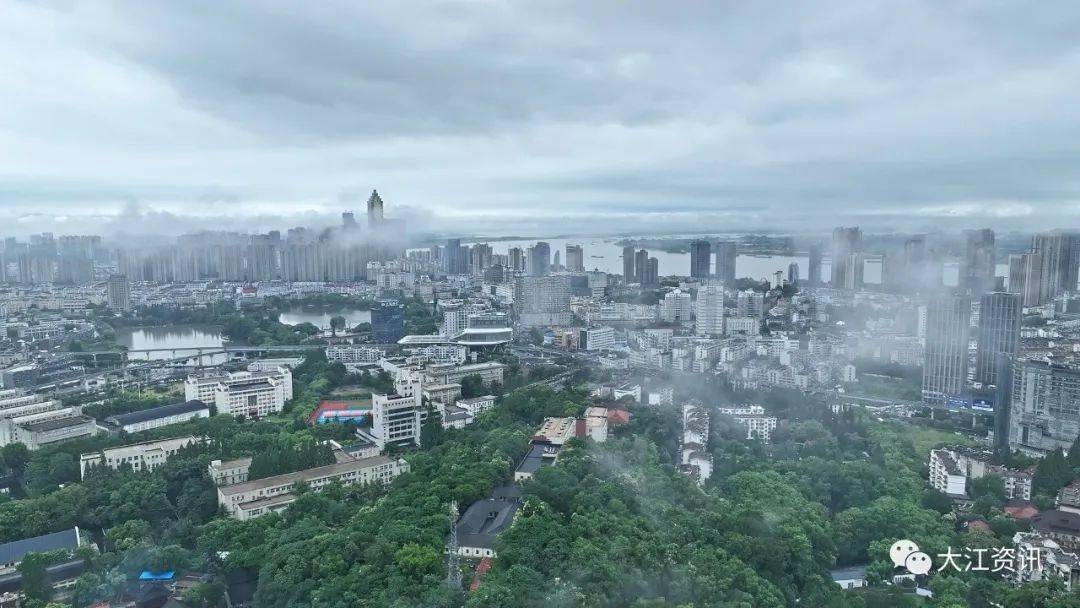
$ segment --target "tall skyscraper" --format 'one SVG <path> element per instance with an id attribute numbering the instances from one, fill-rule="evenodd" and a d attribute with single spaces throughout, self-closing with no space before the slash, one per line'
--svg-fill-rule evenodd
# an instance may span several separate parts
<path id="1" fill-rule="evenodd" d="M 1009 256 L 1009 271 L 1008 292 L 1021 295 L 1022 306 L 1028 307 L 1039 306 L 1041 297 L 1042 261 L 1041 253 L 1013 254 Z"/>
<path id="2" fill-rule="evenodd" d="M 959 271 L 959 286 L 977 296 L 986 291 L 993 288 L 995 271 L 995 239 L 993 230 L 989 229 L 964 230 L 965 248 Z"/>
<path id="3" fill-rule="evenodd" d="M 1003 355 L 1015 357 L 1018 347 L 1022 317 L 1022 303 L 1020 294 L 995 292 L 984 294 L 980 299 L 980 311 L 978 331 L 978 340 L 975 373 L 975 381 L 981 383 L 985 386 L 998 384 L 998 356 Z"/>
<path id="4" fill-rule="evenodd" d="M 649 257 L 646 266 L 646 271 L 644 275 L 643 285 L 650 287 L 658 287 L 660 284 L 658 270 L 658 259 L 655 257 Z"/>
<path id="5" fill-rule="evenodd" d="M 787 281 L 790 285 L 797 286 L 800 281 L 800 269 L 797 263 L 793 262 L 789 264 L 787 274 Z"/>
<path id="6" fill-rule="evenodd" d="M 710 266 L 711 246 L 709 241 L 705 240 L 695 240 L 690 243 L 690 276 L 694 278 L 706 278 L 710 276 Z"/>
<path id="7" fill-rule="evenodd" d="M 831 261 L 831 286 L 838 289 L 849 288 L 848 286 L 856 283 L 854 275 L 856 269 L 853 265 L 857 258 L 853 258 L 852 254 L 862 251 L 862 236 L 859 227 L 839 227 L 834 229 L 832 238 Z"/>
<path id="8" fill-rule="evenodd" d="M 725 241 L 716 243 L 716 266 L 715 271 L 716 277 L 730 287 L 734 284 L 736 277 L 737 243 L 730 241 Z"/>
<path id="9" fill-rule="evenodd" d="M 525 251 L 518 247 L 513 247 L 508 250 L 509 271 L 525 271 L 526 267 Z"/>
<path id="10" fill-rule="evenodd" d="M 634 283 L 637 277 L 635 265 L 635 251 L 633 246 L 624 246 L 622 252 L 623 276 L 624 283 Z"/>
<path id="11" fill-rule="evenodd" d="M 847 290 L 860 290 L 864 285 L 865 255 L 860 252 L 855 252 L 847 255 L 846 268 L 843 274 L 844 282 L 840 287 Z"/>
<path id="12" fill-rule="evenodd" d="M 376 190 L 373 190 L 367 202 L 367 215 L 369 228 L 376 226 L 382 223 L 384 219 L 383 202 Z"/>
<path id="13" fill-rule="evenodd" d="M 649 258 L 647 250 L 641 249 L 634 254 L 635 282 L 644 285 L 646 284 L 646 276 L 648 272 L 648 262 Z"/>
<path id="14" fill-rule="evenodd" d="M 584 263 L 583 249 L 581 245 L 566 244 L 566 270 L 572 272 L 582 272 L 585 270 Z"/>
<path id="15" fill-rule="evenodd" d="M 466 274 L 465 253 L 461 245 L 460 239 L 448 239 L 443 254 L 444 266 L 444 270 L 447 275 L 459 275 Z"/>
<path id="16" fill-rule="evenodd" d="M 960 394 L 965 386 L 968 369 L 968 339 L 971 308 L 970 298 L 960 296 L 940 296 L 930 300 L 927 306 L 926 333 L 922 390 L 923 403 L 934 406 L 944 406 L 950 396 Z"/>
<path id="17" fill-rule="evenodd" d="M 1041 257 L 1040 288 L 1039 305 L 1046 303 L 1063 292 L 1076 290 L 1080 265 L 1080 234 L 1056 230 L 1037 234 L 1033 238 L 1032 251 Z"/>
<path id="18" fill-rule="evenodd" d="M 115 311 L 126 311 L 130 309 L 130 286 L 127 277 L 122 274 L 114 274 L 109 277 L 107 285 L 107 300 L 108 308 Z"/>
<path id="19" fill-rule="evenodd" d="M 551 251 L 549 243 L 541 241 L 529 248 L 528 271 L 531 276 L 545 276 L 549 274 L 551 262 Z"/>
<path id="20" fill-rule="evenodd" d="M 821 275 L 822 255 L 820 246 L 816 245 L 812 245 L 809 249 L 808 260 L 808 272 L 807 281 L 810 286 L 815 287 L 821 285 Z"/>

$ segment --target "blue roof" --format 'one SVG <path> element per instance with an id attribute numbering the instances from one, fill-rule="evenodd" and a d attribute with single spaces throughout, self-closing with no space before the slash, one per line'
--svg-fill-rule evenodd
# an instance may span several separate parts
<path id="1" fill-rule="evenodd" d="M 153 581 L 170 580 L 174 577 L 174 571 L 167 571 L 158 573 L 154 573 L 149 571 L 144 571 L 139 575 L 139 580 Z"/>

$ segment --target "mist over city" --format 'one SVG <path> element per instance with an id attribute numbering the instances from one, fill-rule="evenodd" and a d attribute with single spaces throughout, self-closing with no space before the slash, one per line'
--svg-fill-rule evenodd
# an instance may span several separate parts
<path id="1" fill-rule="evenodd" d="M 1080 6 L 1062 2 L 638 2 L 143 2 L 10 0 L 0 4 L 0 426 L 0 608 L 1080 608 L 1080 179 Z"/>

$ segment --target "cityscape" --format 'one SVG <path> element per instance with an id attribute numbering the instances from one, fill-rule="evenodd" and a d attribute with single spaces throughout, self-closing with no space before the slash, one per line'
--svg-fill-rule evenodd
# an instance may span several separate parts
<path id="1" fill-rule="evenodd" d="M 375 5 L 15 3 L 0 8 L 0 79 L 12 93 L 0 105 L 0 603 L 10 608 L 1080 608 L 1080 213 L 1076 41 L 1080 12 L 1068 6 L 815 3 L 811 6 L 435 2 Z"/>

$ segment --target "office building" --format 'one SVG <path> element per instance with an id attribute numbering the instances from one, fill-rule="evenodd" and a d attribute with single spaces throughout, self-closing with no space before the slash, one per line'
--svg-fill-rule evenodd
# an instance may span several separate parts
<path id="1" fill-rule="evenodd" d="M 584 263 L 584 253 L 581 245 L 566 244 L 566 270 L 570 272 L 584 272 L 585 268 Z"/>
<path id="2" fill-rule="evenodd" d="M 822 256 L 821 249 L 818 245 L 814 245 L 809 248 L 808 259 L 808 272 L 807 281 L 810 287 L 815 287 L 821 285 L 821 274 Z"/>
<path id="3" fill-rule="evenodd" d="M 579 342 L 579 347 L 581 350 L 592 351 L 609 350 L 615 348 L 615 332 L 613 327 L 609 326 L 598 326 L 594 327 L 580 329 Z"/>
<path id="4" fill-rule="evenodd" d="M 171 457 L 176 455 L 180 449 L 204 440 L 191 436 L 177 438 L 143 442 L 130 445 L 108 448 L 99 451 L 80 454 L 80 469 L 81 477 L 85 478 L 90 468 L 99 466 L 115 470 L 127 467 L 134 471 L 151 471 L 165 463 Z"/>
<path id="5" fill-rule="evenodd" d="M 923 403 L 933 406 L 945 406 L 950 396 L 959 395 L 965 387 L 968 370 L 968 349 L 971 306 L 969 298 L 960 296 L 941 296 L 932 299 L 927 306 L 927 323 L 922 390 Z"/>
<path id="6" fill-rule="evenodd" d="M 405 312 L 403 304 L 391 301 L 380 301 L 371 310 L 371 326 L 372 336 L 375 342 L 385 344 L 394 344 L 405 335 Z"/>
<path id="7" fill-rule="evenodd" d="M 257 372 L 228 372 L 224 374 L 204 376 L 192 375 L 185 378 L 185 399 L 189 401 L 200 401 L 207 404 L 215 403 L 218 388 L 218 384 L 238 384 L 261 378 L 272 378 L 280 380 L 286 400 L 292 398 L 292 374 L 290 368 L 282 366 L 269 371 Z"/>
<path id="8" fill-rule="evenodd" d="M 221 382 L 215 388 L 215 405 L 217 413 L 250 418 L 261 418 L 282 411 L 287 400 L 291 397 L 286 394 L 285 383 L 280 377 L 262 376 L 236 382 Z"/>
<path id="9" fill-rule="evenodd" d="M 422 426 L 428 415 L 427 409 L 422 403 L 422 389 L 420 383 L 409 380 L 402 380 L 395 383 L 396 392 L 392 394 L 372 394 L 372 422 L 371 433 L 374 440 L 382 446 L 392 443 L 399 445 L 420 445 Z M 444 385 L 451 383 L 445 381 Z"/>
<path id="10" fill-rule="evenodd" d="M 959 286 L 969 291 L 972 295 L 977 296 L 993 288 L 995 272 L 995 243 L 994 232 L 990 229 L 964 230 L 965 248 L 959 271 Z"/>
<path id="11" fill-rule="evenodd" d="M 975 381 L 987 386 L 997 384 L 998 356 L 1003 355 L 1015 358 L 1018 347 L 1022 317 L 1022 303 L 1020 294 L 996 292 L 984 294 L 980 299 L 980 311 L 978 331 L 978 340 L 975 373 Z"/>
<path id="12" fill-rule="evenodd" d="M 292 473 L 288 473 L 221 487 L 217 489 L 218 503 L 231 518 L 245 520 L 274 512 L 280 512 L 297 500 L 293 490 L 297 484 L 302 484 L 312 491 L 318 492 L 331 483 L 337 483 L 345 486 L 375 483 L 389 483 L 399 475 L 409 471 L 409 464 L 403 459 L 394 460 L 383 455 L 341 462 Z"/>
<path id="13" fill-rule="evenodd" d="M 710 276 L 711 258 L 711 245 L 709 241 L 705 240 L 695 240 L 690 243 L 690 276 L 694 278 L 706 278 Z"/>
<path id="14" fill-rule="evenodd" d="M 1080 432 L 1080 369 L 1070 366 L 1049 363 L 1041 361 L 1026 360 L 1016 362 L 1012 368 L 1012 387 L 1010 399 L 1008 441 L 1010 450 L 1019 450 L 1030 455 L 1041 456 L 1058 448 L 1068 450 Z"/>
<path id="15" fill-rule="evenodd" d="M 108 308 L 114 311 L 127 311 L 131 309 L 130 298 L 130 286 L 126 275 L 120 274 L 114 274 L 109 277 L 107 285 L 107 300 Z"/>
<path id="16" fill-rule="evenodd" d="M 522 272 L 526 270 L 525 251 L 518 247 L 513 247 L 508 250 L 508 270 L 511 272 Z"/>
<path id="17" fill-rule="evenodd" d="M 832 239 L 831 262 L 831 287 L 839 289 L 852 289 L 861 286 L 861 276 L 852 276 L 857 272 L 861 275 L 862 269 L 856 267 L 861 261 L 863 257 L 856 255 L 862 251 L 862 235 L 859 227 L 839 227 L 834 229 Z"/>
<path id="18" fill-rule="evenodd" d="M 635 263 L 636 257 L 635 251 L 633 246 L 625 246 L 622 250 L 623 278 L 625 283 L 631 283 L 636 282 L 636 267 Z"/>
<path id="19" fill-rule="evenodd" d="M 716 244 L 715 259 L 716 257 L 715 270 L 715 276 L 722 281 L 729 287 L 733 285 L 736 278 L 737 242 L 725 241 Z"/>
<path id="20" fill-rule="evenodd" d="M 646 284 L 645 278 L 648 272 L 648 264 L 649 256 L 647 250 L 642 249 L 637 251 L 634 256 L 635 282 L 644 285 Z"/>

